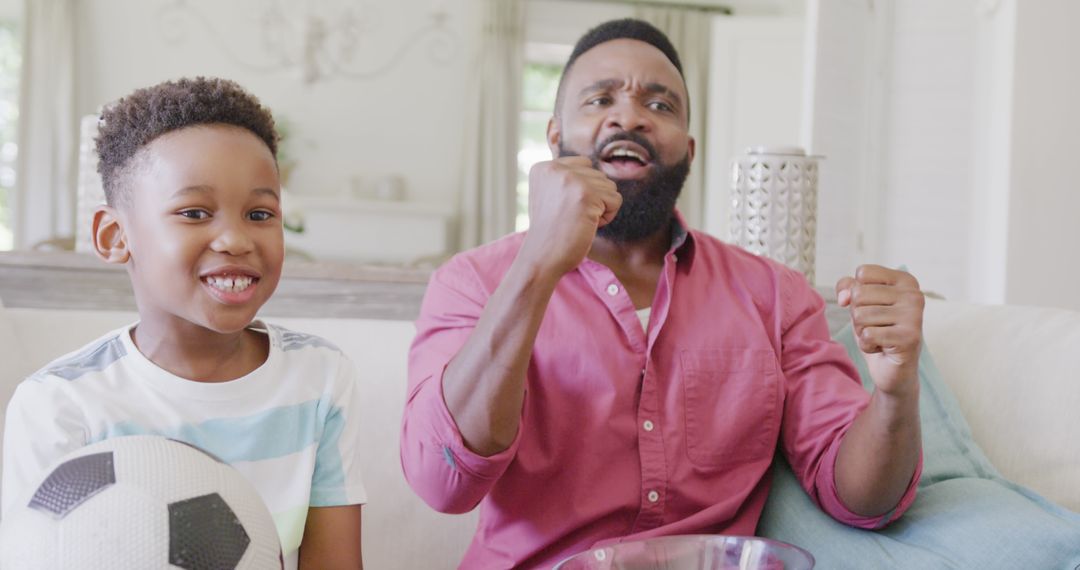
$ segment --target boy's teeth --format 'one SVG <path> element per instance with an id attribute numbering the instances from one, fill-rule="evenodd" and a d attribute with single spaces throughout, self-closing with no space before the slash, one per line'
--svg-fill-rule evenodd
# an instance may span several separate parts
<path id="1" fill-rule="evenodd" d="M 250 277 L 245 276 L 227 277 L 218 277 L 212 276 L 206 278 L 207 283 L 213 287 L 220 290 L 230 292 L 239 292 L 248 288 L 254 280 Z"/>

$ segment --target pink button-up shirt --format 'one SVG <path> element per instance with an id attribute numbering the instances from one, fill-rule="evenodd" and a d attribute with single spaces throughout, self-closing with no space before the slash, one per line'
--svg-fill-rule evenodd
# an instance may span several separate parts
<path id="1" fill-rule="evenodd" d="M 844 523 L 867 528 L 880 527 L 901 515 L 914 499 L 919 470 L 897 508 L 884 517 L 862 517 L 848 510 L 837 497 L 833 468 L 842 436 L 869 400 L 844 349 L 829 338 L 822 300 L 799 273 L 698 232 L 677 231 L 667 254 L 646 333 L 622 284 L 607 267 L 588 259 L 561 279 L 546 311 L 531 357 L 519 432 L 509 449 L 487 458 L 467 449 L 442 397 L 442 372 L 470 336 L 485 304 L 518 253 L 524 236 L 519 233 L 456 256 L 435 273 L 428 286 L 410 355 L 408 395 L 401 438 L 401 459 L 407 480 L 418 495 L 438 511 L 460 513 L 480 505 L 479 526 L 460 568 L 547 568 L 566 557 L 606 542 L 688 533 L 753 534 L 770 487 L 769 467 L 779 443 L 806 491 L 823 510 Z"/>

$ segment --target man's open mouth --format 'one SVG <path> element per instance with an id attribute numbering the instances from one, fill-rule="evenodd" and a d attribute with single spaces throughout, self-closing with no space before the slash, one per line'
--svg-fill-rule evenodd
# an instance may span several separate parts
<path id="1" fill-rule="evenodd" d="M 639 145 L 629 141 L 621 140 L 610 143 L 606 146 L 601 153 L 600 157 L 601 161 L 614 164 L 636 164 L 642 166 L 648 165 L 651 161 L 651 157 L 648 151 Z"/>
<path id="2" fill-rule="evenodd" d="M 652 156 L 643 146 L 628 140 L 618 140 L 605 145 L 599 155 L 599 167 L 609 178 L 618 180 L 641 179 L 647 175 L 652 165 Z"/>

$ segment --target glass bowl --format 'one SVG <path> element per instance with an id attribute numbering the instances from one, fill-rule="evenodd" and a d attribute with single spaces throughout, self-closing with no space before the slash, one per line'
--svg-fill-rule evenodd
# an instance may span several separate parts
<path id="1" fill-rule="evenodd" d="M 814 566 L 814 558 L 810 553 L 796 546 L 773 540 L 754 537 L 714 535 L 680 535 L 617 543 L 591 549 L 564 560 L 556 566 L 556 570 L 788 570 L 811 570 Z"/>

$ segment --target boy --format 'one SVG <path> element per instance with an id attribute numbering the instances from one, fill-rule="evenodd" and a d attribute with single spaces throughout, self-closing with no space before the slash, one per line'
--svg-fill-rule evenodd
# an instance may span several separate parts
<path id="1" fill-rule="evenodd" d="M 30 494 L 50 462 L 81 446 L 114 436 L 153 433 L 185 441 L 211 452 L 240 470 L 257 488 L 273 515 L 282 540 L 286 568 L 361 568 L 361 505 L 366 499 L 359 471 L 355 366 L 338 350 L 318 337 L 293 332 L 253 319 L 279 283 L 284 255 L 274 121 L 256 99 L 230 80 L 196 78 L 164 83 L 136 91 L 104 111 L 96 144 L 107 203 L 94 213 L 93 232 L 95 250 L 105 262 L 123 264 L 130 275 L 140 321 L 111 333 L 48 365 L 20 384 L 9 405 L 4 440 L 3 510 Z"/>

